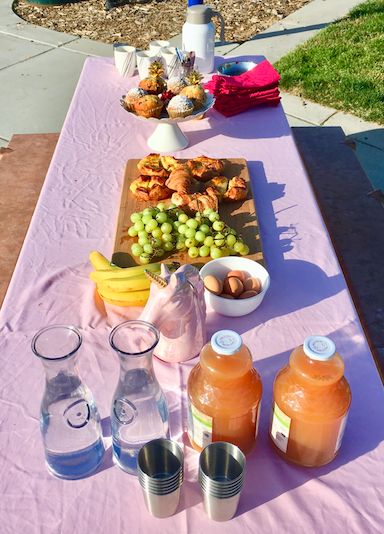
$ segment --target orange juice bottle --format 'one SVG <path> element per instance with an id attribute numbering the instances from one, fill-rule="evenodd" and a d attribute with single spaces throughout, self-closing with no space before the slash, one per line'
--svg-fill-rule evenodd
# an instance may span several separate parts
<path id="1" fill-rule="evenodd" d="M 252 357 L 249 350 L 243 343 L 240 335 L 230 330 L 222 330 L 213 335 L 210 342 L 203 347 L 200 356 L 200 361 L 191 371 L 187 385 L 189 406 L 188 415 L 188 433 L 192 446 L 200 452 L 205 446 L 214 441 L 226 441 L 236 445 L 245 453 L 250 452 L 255 443 L 257 433 L 260 403 L 262 392 L 262 383 L 259 375 L 253 367 Z"/>
<path id="2" fill-rule="evenodd" d="M 286 459 L 304 466 L 319 466 L 329 463 L 336 455 L 341 445 L 351 400 L 350 386 L 344 376 L 344 362 L 336 350 L 335 344 L 328 338 L 323 336 L 311 336 L 305 339 L 304 344 L 293 351 L 289 360 L 289 364 L 279 371 L 275 379 L 273 392 L 274 400 L 270 432 L 270 436 L 277 451 Z"/>

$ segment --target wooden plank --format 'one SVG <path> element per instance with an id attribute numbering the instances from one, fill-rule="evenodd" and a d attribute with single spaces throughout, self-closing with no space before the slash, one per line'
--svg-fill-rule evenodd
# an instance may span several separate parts
<path id="1" fill-rule="evenodd" d="M 50 134 L 18 134 L 13 136 L 6 150 L 0 156 L 0 205 L 1 221 L 3 230 L 0 241 L 1 270 L 0 275 L 0 306 L 4 297 L 22 245 L 47 171 L 59 136 L 58 132 Z"/>
<path id="2" fill-rule="evenodd" d="M 227 159 L 224 175 L 230 178 L 238 175 L 248 182 L 248 196 L 246 200 L 235 202 L 222 202 L 219 208 L 220 216 L 225 223 L 236 230 L 250 248 L 249 258 L 264 263 L 260 234 L 255 206 L 252 195 L 250 176 L 247 164 L 245 159 Z M 156 206 L 157 201 L 147 202 L 139 201 L 130 191 L 129 187 L 132 181 L 140 175 L 137 169 L 138 159 L 132 159 L 127 161 L 118 218 L 113 257 L 113 262 L 122 267 L 132 265 L 139 262 L 137 258 L 133 258 L 130 254 L 131 245 L 136 242 L 137 238 L 128 237 L 127 230 L 131 224 L 130 217 L 132 213 L 140 211 L 149 206 Z M 176 252 L 166 256 L 168 260 L 183 263 L 204 264 L 212 258 L 190 258 L 186 252 Z M 163 202 L 169 204 L 170 200 Z"/>

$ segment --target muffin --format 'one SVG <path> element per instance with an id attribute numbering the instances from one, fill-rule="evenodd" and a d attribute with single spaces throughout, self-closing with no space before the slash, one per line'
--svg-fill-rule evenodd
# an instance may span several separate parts
<path id="1" fill-rule="evenodd" d="M 128 111 L 133 111 L 134 107 L 134 103 L 135 103 L 137 99 L 147 94 L 148 93 L 144 90 L 140 88 L 131 88 L 127 93 L 124 98 L 124 102 Z"/>
<path id="2" fill-rule="evenodd" d="M 136 100 L 134 104 L 134 110 L 137 115 L 142 116 L 148 118 L 154 117 L 156 118 L 160 118 L 161 113 L 163 106 L 163 102 L 155 95 L 144 95 Z"/>
<path id="3" fill-rule="evenodd" d="M 150 75 L 146 78 L 140 81 L 139 88 L 144 89 L 148 94 L 152 94 L 157 95 L 163 92 L 166 86 L 166 83 L 162 76 L 164 72 L 164 67 L 162 61 L 154 61 L 150 66 L 148 70 Z"/>
<path id="4" fill-rule="evenodd" d="M 202 85 L 198 84 L 194 85 L 190 85 L 186 87 L 181 90 L 180 94 L 186 97 L 192 101 L 194 105 L 194 109 L 197 110 L 203 107 L 206 99 L 206 94 Z"/>
<path id="5" fill-rule="evenodd" d="M 192 114 L 194 109 L 194 103 L 188 98 L 184 96 L 180 95 L 175 95 L 170 101 L 167 107 L 167 111 L 170 118 L 174 119 L 175 118 L 186 117 Z"/>
<path id="6" fill-rule="evenodd" d="M 147 77 L 139 82 L 139 88 L 145 90 L 148 94 L 157 95 L 163 91 L 165 87 L 165 81 L 161 79 L 163 78 L 151 77 Z"/>
<path id="7" fill-rule="evenodd" d="M 167 80 L 167 90 L 172 92 L 175 95 L 179 94 L 183 88 L 185 88 L 188 84 L 184 78 L 180 77 L 173 77 Z"/>

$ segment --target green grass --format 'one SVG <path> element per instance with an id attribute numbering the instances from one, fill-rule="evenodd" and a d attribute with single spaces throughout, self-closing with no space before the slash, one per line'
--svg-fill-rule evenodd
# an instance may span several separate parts
<path id="1" fill-rule="evenodd" d="M 354 8 L 346 18 L 332 24 L 297 49 L 280 60 L 274 65 L 282 76 L 281 85 L 283 89 L 314 101 L 358 116 L 365 120 L 372 121 L 384 124 L 384 0 L 370 0 Z"/>

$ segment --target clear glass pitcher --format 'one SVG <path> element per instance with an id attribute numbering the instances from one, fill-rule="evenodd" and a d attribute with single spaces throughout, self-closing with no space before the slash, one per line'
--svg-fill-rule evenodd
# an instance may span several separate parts
<path id="1" fill-rule="evenodd" d="M 104 448 L 100 423 L 100 417 L 91 393 L 82 381 L 76 368 L 77 353 L 82 343 L 81 333 L 74 326 L 54 325 L 42 329 L 35 335 L 32 341 L 32 352 L 42 360 L 46 375 L 45 391 L 42 400 L 41 406 L 40 425 L 45 451 L 47 465 L 50 471 L 56 476 L 67 479 L 75 479 L 84 477 L 95 471 L 102 461 L 104 453 Z"/>
<path id="2" fill-rule="evenodd" d="M 150 440 L 169 437 L 169 419 L 167 402 L 154 373 L 152 359 L 153 351 L 159 341 L 159 333 L 153 325 L 143 321 L 138 320 L 124 322 L 113 329 L 110 336 L 111 347 L 117 352 L 120 362 L 120 375 L 116 390 L 113 397 L 111 411 L 111 422 L 113 441 L 113 451 L 116 462 L 123 470 L 133 474 L 137 473 L 137 456 L 141 447 Z"/>

